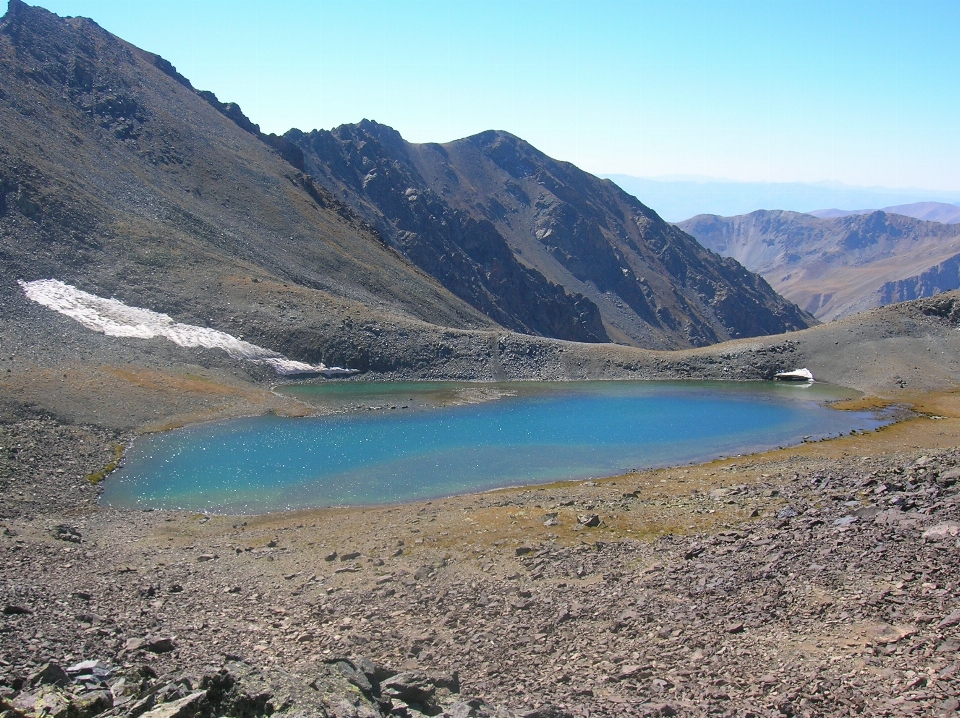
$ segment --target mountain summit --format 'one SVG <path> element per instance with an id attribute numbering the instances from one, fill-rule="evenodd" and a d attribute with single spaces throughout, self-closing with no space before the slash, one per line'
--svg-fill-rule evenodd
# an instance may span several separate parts
<path id="1" fill-rule="evenodd" d="M 289 131 L 284 137 L 303 151 L 306 171 L 321 185 L 376 227 L 392 246 L 443 283 L 445 287 L 504 326 L 560 338 L 612 341 L 654 348 L 701 346 L 731 338 L 784 332 L 808 326 L 813 320 L 737 263 L 711 253 L 613 183 L 588 174 L 569 163 L 553 160 L 526 142 L 506 132 L 490 131 L 442 145 L 409 143 L 389 127 L 368 120 L 329 131 Z"/>

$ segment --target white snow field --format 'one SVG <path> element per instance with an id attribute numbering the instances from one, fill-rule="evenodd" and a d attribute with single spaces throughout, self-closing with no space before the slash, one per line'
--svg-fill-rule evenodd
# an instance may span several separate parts
<path id="1" fill-rule="evenodd" d="M 149 339 L 162 337 L 182 347 L 195 348 L 221 349 L 233 358 L 269 365 L 280 375 L 316 373 L 328 376 L 353 375 L 357 370 L 329 367 L 322 364 L 314 365 L 289 359 L 277 352 L 260 347 L 218 330 L 175 322 L 166 314 L 127 305 L 117 299 L 109 299 L 88 293 L 55 279 L 42 279 L 30 282 L 18 281 L 29 299 L 75 320 L 87 328 L 114 337 Z"/>

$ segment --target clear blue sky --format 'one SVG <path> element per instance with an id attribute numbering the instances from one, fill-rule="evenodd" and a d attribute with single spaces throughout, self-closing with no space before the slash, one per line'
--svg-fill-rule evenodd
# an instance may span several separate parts
<path id="1" fill-rule="evenodd" d="M 960 3 L 956 0 L 765 1 L 743 0 L 311 0 L 36 0 L 57 14 L 90 16 L 104 28 L 171 61 L 197 88 L 213 90 L 223 101 L 235 101 L 266 131 L 325 128 L 369 118 L 393 126 L 411 141 L 447 141 L 488 129 L 508 130 L 557 158 L 571 161 L 592 172 L 648 176 L 699 175 L 758 181 L 838 181 L 852 184 L 960 190 Z"/>

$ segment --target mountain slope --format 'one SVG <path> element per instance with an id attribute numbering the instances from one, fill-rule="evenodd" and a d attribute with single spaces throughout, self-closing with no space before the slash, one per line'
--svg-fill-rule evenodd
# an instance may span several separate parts
<path id="1" fill-rule="evenodd" d="M 343 126 L 333 133 L 317 132 L 306 135 L 293 129 L 286 137 L 303 148 L 307 170 L 323 185 L 340 196 L 392 241 L 396 248 L 457 295 L 505 327 L 518 331 L 577 341 L 606 341 L 608 337 L 595 304 L 579 294 L 568 295 L 564 289 L 518 261 L 490 221 L 453 208 L 429 189 L 409 159 L 405 144 L 396 132 L 367 121 L 359 126 Z"/>
<path id="2" fill-rule="evenodd" d="M 852 313 L 898 301 L 929 296 L 960 287 L 957 269 L 960 258 L 960 226 L 929 222 L 880 211 L 836 218 L 818 218 L 810 215 L 783 211 L 759 211 L 734 217 L 700 215 L 678 224 L 710 249 L 734 258 L 765 277 L 777 291 L 823 320 L 832 320 Z"/>
<path id="3" fill-rule="evenodd" d="M 461 297 L 507 326 L 527 326 L 545 334 L 549 324 L 514 297 L 503 295 L 502 286 L 541 288 L 563 286 L 567 300 L 555 295 L 555 310 L 569 312 L 572 297 L 577 313 L 575 322 L 562 322 L 600 334 L 593 308 L 599 309 L 604 334 L 615 342 L 654 348 L 701 346 L 733 337 L 778 333 L 808 326 L 812 319 L 776 295 L 762 279 L 707 251 L 615 185 L 550 158 L 511 134 L 491 131 L 443 145 L 406 143 L 392 128 L 368 121 L 327 131 L 290 131 L 284 136 L 303 150 L 306 172 L 380 230 L 387 241 Z M 473 268 L 469 273 L 452 271 L 450 264 Z"/>
<path id="4" fill-rule="evenodd" d="M 96 294 L 169 314 L 177 321 L 220 328 L 296 358 L 365 367 L 375 364 L 375 337 L 340 343 L 354 323 L 381 322 L 403 334 L 423 322 L 455 328 L 497 328 L 494 322 L 444 289 L 438 282 L 385 245 L 378 234 L 294 166 L 300 153 L 281 138 L 264 136 L 233 106 L 220 104 L 210 93 L 198 93 L 163 59 L 133 47 L 86 19 L 65 19 L 15 0 L 0 22 L 0 228 L 0 296 L 8 320 L 23 300 L 17 280 L 56 278 Z"/>
<path id="5" fill-rule="evenodd" d="M 665 348 L 707 344 L 734 335 L 766 334 L 804 326 L 808 319 L 737 263 L 715 257 L 628 196 L 566 164 L 554 163 L 514 138 L 493 133 L 466 141 L 461 149 L 480 148 L 483 172 L 462 166 L 460 176 L 478 187 L 447 198 L 437 189 L 437 174 L 457 171 L 428 157 L 438 146 L 411 146 L 404 169 L 416 190 L 396 197 L 392 186 L 357 203 L 358 192 L 339 198 L 355 168 L 347 162 L 340 181 L 321 173 L 312 153 L 286 138 L 263 134 L 236 106 L 196 89 L 162 58 L 132 46 L 84 18 L 67 18 L 12 0 L 0 23 L 0 254 L 0 342 L 7 356 L 33 356 L 47 373 L 76 358 L 89 381 L 113 381 L 107 362 L 147 362 L 142 351 L 101 335 L 82 339 L 69 321 L 27 300 L 20 283 L 53 278 L 84 292 L 169 316 L 171 322 L 220 331 L 297 362 L 378 371 L 444 365 L 458 342 L 470 344 L 478 365 L 502 360 L 504 325 L 522 332 L 591 341 L 608 340 Z M 242 367 L 217 350 L 164 347 L 161 339 L 143 339 L 152 372 L 199 363 L 264 379 L 272 374 L 268 366 Z M 504 219 L 486 215 L 507 201 L 505 186 L 522 197 L 550 184 L 540 206 L 517 206 L 517 233 L 553 239 L 521 249 L 524 241 Z M 508 185 L 501 141 L 509 142 L 542 168 Z M 384 198 L 398 198 L 403 208 L 423 202 L 406 229 L 400 211 L 385 211 Z M 393 169 L 402 163 L 380 146 L 373 160 Z M 418 233 L 423 240 L 398 241 L 401 230 Z M 563 172 L 584 186 L 561 186 Z"/>

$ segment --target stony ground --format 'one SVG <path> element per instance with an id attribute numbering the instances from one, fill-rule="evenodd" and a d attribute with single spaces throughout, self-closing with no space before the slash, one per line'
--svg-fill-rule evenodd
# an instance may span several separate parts
<path id="1" fill-rule="evenodd" d="M 328 510 L 246 517 L 115 511 L 95 506 L 96 487 L 83 478 L 112 461 L 120 434 L 38 420 L 7 424 L 0 431 L 0 611 L 0 700 L 7 715 L 124 715 L 438 715 L 615 716 L 628 715 L 953 715 L 957 708 L 960 631 L 960 483 L 960 399 L 954 394 L 919 399 L 920 416 L 879 432 L 698 466 L 633 474 L 603 481 L 530 488 L 381 508 Z"/>

